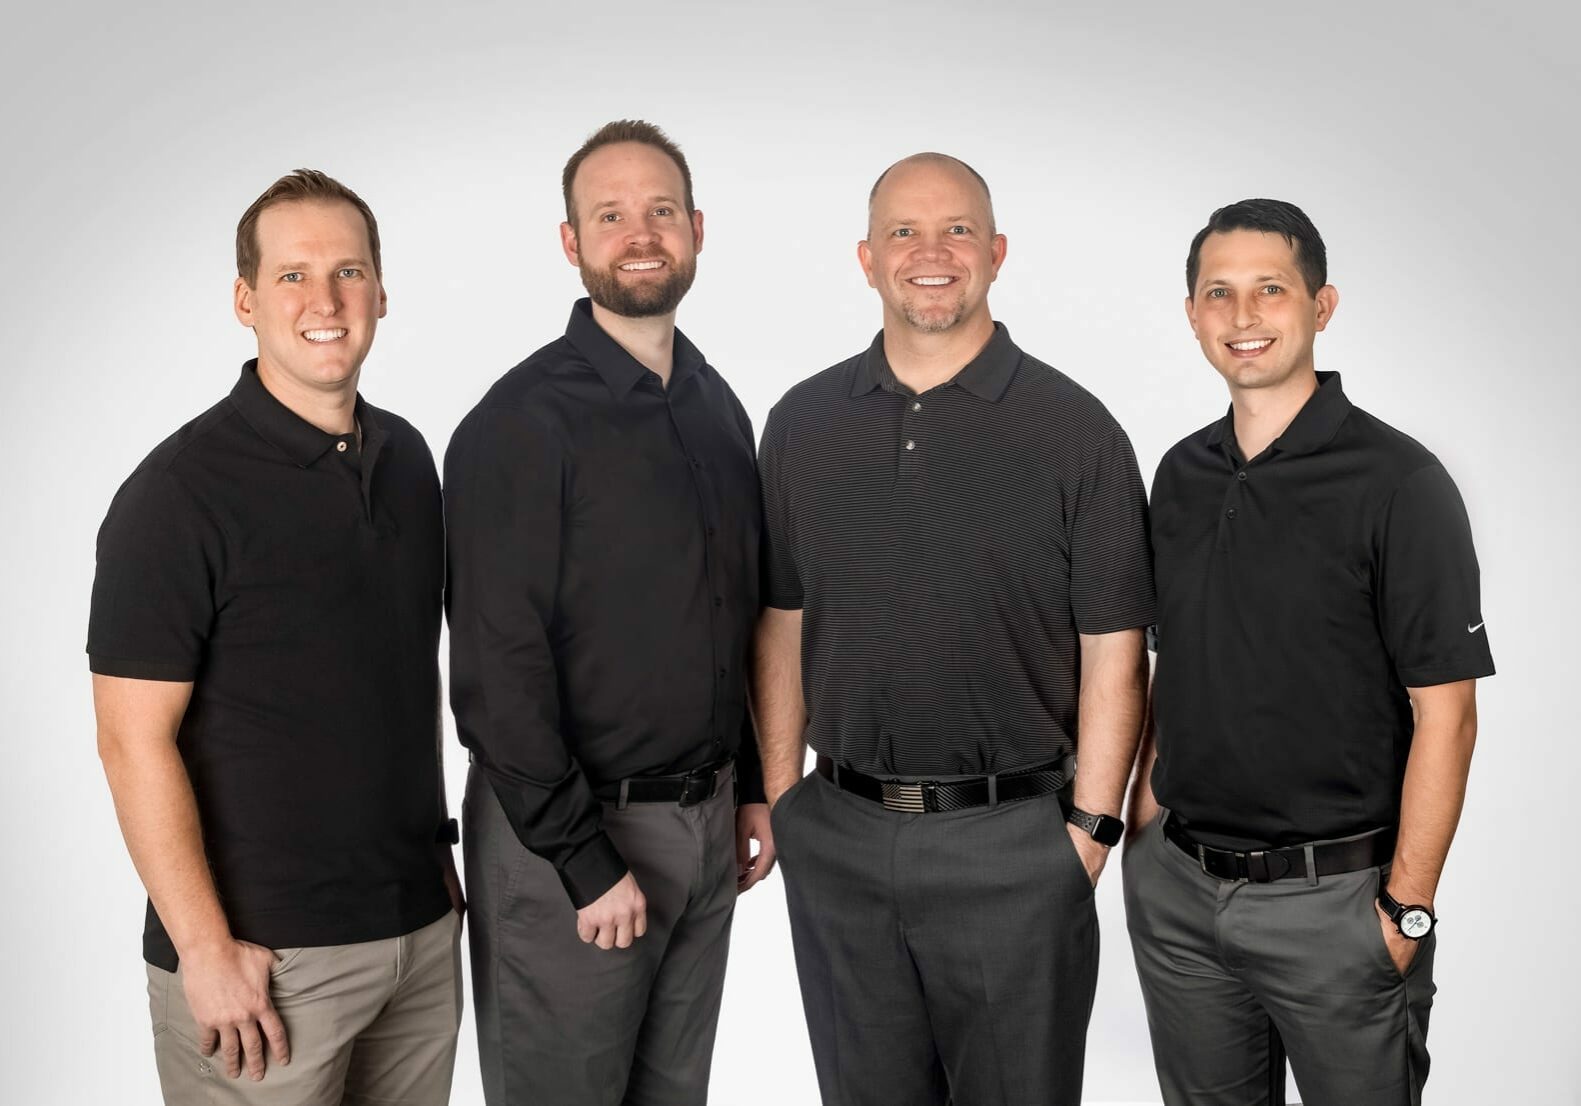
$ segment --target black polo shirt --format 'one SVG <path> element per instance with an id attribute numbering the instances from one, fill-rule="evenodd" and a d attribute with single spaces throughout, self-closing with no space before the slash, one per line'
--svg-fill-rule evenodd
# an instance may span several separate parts
<path id="1" fill-rule="evenodd" d="M 867 351 L 796 385 L 771 411 L 761 448 L 768 604 L 802 611 L 803 688 L 808 714 L 807 741 L 819 752 L 869 775 L 983 775 L 1041 763 L 1073 752 L 1077 743 L 1078 637 L 1146 626 L 1154 610 L 1144 491 L 1129 440 L 1101 403 L 1066 376 L 1018 350 L 1001 324 L 983 350 L 951 380 L 918 396 L 899 384 L 886 361 L 881 332 Z"/>
<path id="2" fill-rule="evenodd" d="M 121 487 L 100 530 L 87 648 L 92 671 L 109 676 L 195 683 L 177 742 L 198 803 L 206 853 L 233 936 L 269 947 L 340 945 L 402 935 L 438 919 L 450 907 L 435 841 L 444 816 L 437 730 L 439 715 L 437 654 L 443 574 L 442 514 L 434 463 L 422 438 L 408 422 L 357 399 L 355 411 L 364 437 L 327 435 L 291 412 L 266 391 L 249 361 L 230 395 L 157 446 Z M 175 971 L 176 952 L 150 903 L 143 950 L 148 962 Z"/>
<path id="3" fill-rule="evenodd" d="M 757 612 L 760 511 L 751 423 L 730 388 L 678 330 L 668 388 L 598 326 L 585 299 L 574 305 L 565 335 L 534 353 L 499 380 L 455 430 L 445 460 L 452 701 L 461 739 L 483 767 L 521 843 L 554 865 L 574 905 L 584 907 L 620 879 L 627 866 L 603 830 L 595 789 L 628 777 L 681 773 L 735 756 L 741 801 L 762 802 L 761 772 L 745 699 L 746 656 Z"/>
<path id="4" fill-rule="evenodd" d="M 1337 373 L 1319 373 L 1320 386 L 1280 437 L 1248 463 L 1234 438 L 1233 412 L 1174 446 L 1160 463 L 1152 494 L 1152 533 L 1159 600 L 1154 706 L 1159 756 L 1151 781 L 1157 798 L 1212 843 L 1278 846 L 1345 836 L 1395 825 L 1414 721 L 1406 687 L 1429 686 L 1494 674 L 1480 606 L 1478 567 L 1464 505 L 1444 468 L 1428 449 L 1348 402 Z"/>

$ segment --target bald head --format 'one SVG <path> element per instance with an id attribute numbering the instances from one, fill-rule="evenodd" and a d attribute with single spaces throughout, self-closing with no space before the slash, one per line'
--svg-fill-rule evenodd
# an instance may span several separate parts
<path id="1" fill-rule="evenodd" d="M 869 198 L 869 228 L 871 233 L 873 214 L 882 190 L 903 187 L 909 181 L 914 181 L 917 176 L 941 171 L 970 181 L 973 187 L 980 191 L 985 211 L 989 233 L 996 233 L 990 190 L 984 178 L 972 167 L 960 159 L 939 152 L 921 152 L 901 159 L 884 170 L 872 187 Z"/>

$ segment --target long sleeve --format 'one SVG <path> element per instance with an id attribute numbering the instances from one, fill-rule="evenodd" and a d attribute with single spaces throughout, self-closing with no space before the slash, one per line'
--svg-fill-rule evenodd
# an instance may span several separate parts
<path id="1" fill-rule="evenodd" d="M 551 643 L 560 575 L 565 498 L 571 457 L 562 440 L 526 410 L 483 405 L 470 414 L 455 433 L 444 461 L 448 558 L 447 610 L 450 628 L 452 704 L 462 742 L 476 755 L 522 845 L 554 865 L 575 908 L 594 901 L 627 872 L 627 865 L 601 827 L 601 807 L 564 737 L 557 666 Z"/>

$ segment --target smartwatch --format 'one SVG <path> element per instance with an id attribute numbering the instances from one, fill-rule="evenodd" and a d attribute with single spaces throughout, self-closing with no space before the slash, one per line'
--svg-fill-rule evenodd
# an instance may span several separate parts
<path id="1" fill-rule="evenodd" d="M 1380 880 L 1378 901 L 1385 914 L 1393 921 L 1401 935 L 1412 941 L 1419 941 L 1430 933 L 1436 925 L 1436 917 L 1428 907 L 1418 904 L 1404 905 L 1392 897 Z"/>
<path id="2" fill-rule="evenodd" d="M 1109 815 L 1089 813 L 1073 806 L 1065 815 L 1065 821 L 1088 833 L 1095 841 L 1107 847 L 1113 847 L 1121 842 L 1125 829 L 1124 820 Z"/>

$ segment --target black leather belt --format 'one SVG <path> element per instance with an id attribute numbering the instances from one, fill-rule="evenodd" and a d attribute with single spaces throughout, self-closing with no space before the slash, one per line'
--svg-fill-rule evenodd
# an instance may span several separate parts
<path id="1" fill-rule="evenodd" d="M 1274 849 L 1243 852 L 1212 847 L 1197 842 L 1170 814 L 1163 822 L 1163 832 L 1167 839 L 1198 862 L 1204 873 L 1220 880 L 1265 883 L 1287 878 L 1307 878 L 1309 856 L 1312 864 L 1312 874 L 1318 877 L 1382 866 L 1391 861 L 1396 837 L 1394 830 L 1381 830 L 1354 838 Z"/>
<path id="2" fill-rule="evenodd" d="M 600 800 L 616 802 L 618 809 L 624 809 L 629 803 L 676 803 L 682 807 L 694 806 L 710 799 L 718 792 L 720 776 L 733 764 L 733 758 L 697 768 L 687 773 L 675 775 L 630 777 L 613 784 L 594 789 L 594 793 Z"/>
<path id="3" fill-rule="evenodd" d="M 1071 757 L 1015 772 L 955 781 L 904 781 L 871 777 L 837 765 L 829 758 L 820 754 L 816 760 L 816 771 L 844 791 L 878 803 L 890 810 L 911 813 L 931 813 L 952 811 L 1027 799 L 1062 790 L 1075 776 L 1075 758 Z"/>

